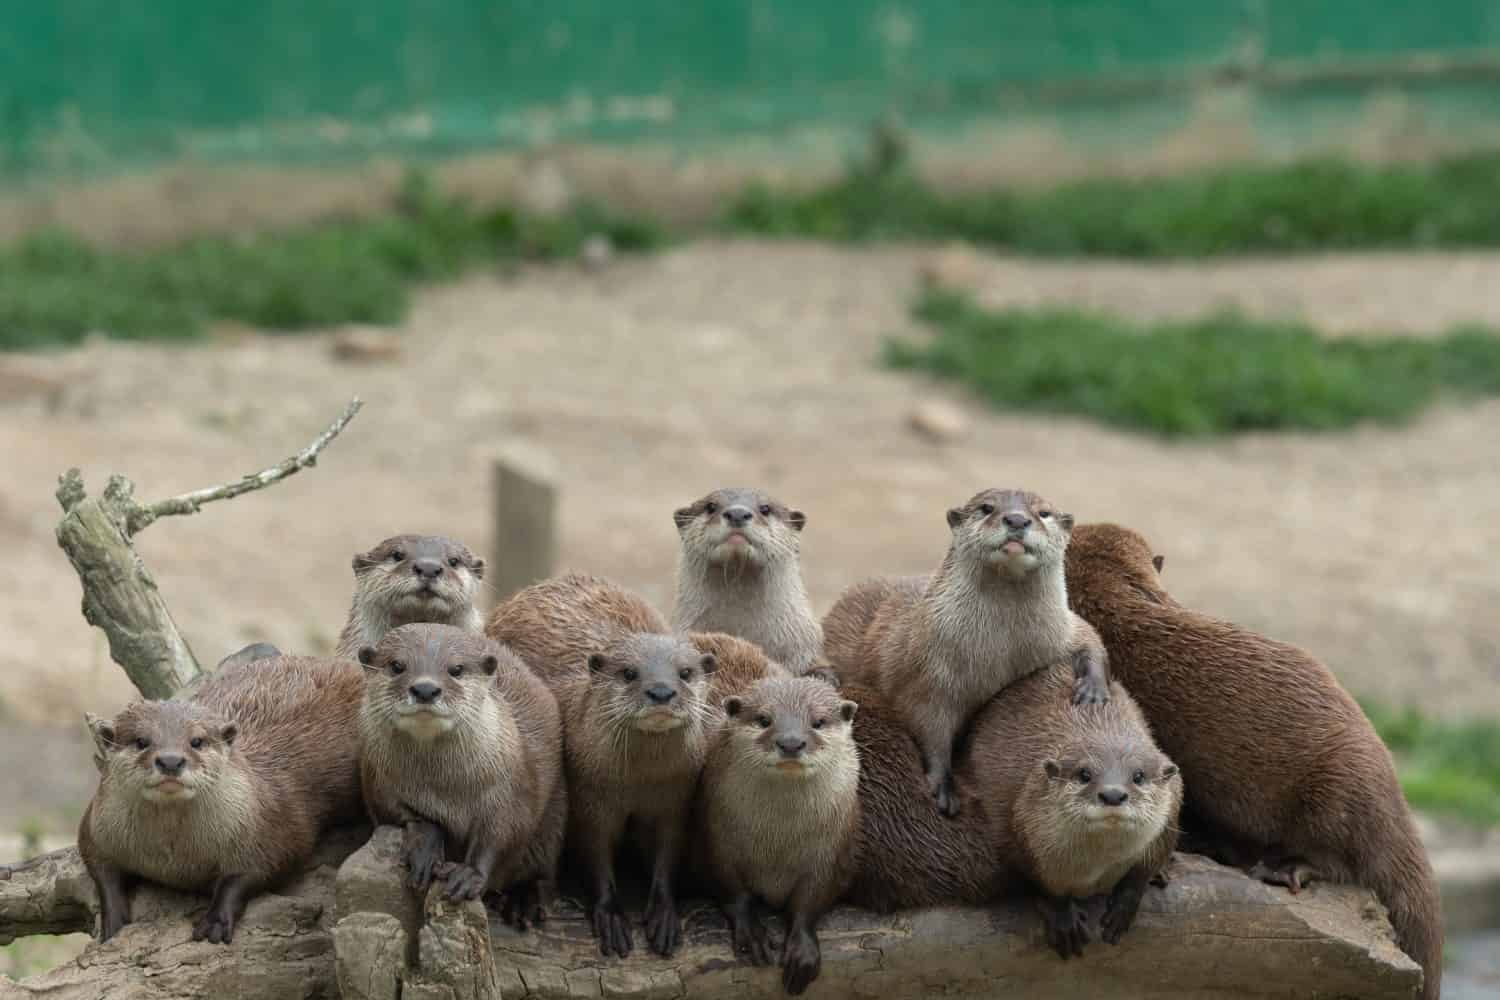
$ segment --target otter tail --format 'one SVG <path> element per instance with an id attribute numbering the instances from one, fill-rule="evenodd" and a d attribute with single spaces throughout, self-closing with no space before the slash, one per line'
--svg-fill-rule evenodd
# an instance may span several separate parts
<path id="1" fill-rule="evenodd" d="M 1386 907 L 1400 948 L 1424 969 L 1422 1000 L 1436 1000 L 1440 996 L 1443 940 L 1441 901 L 1428 857 L 1409 814 L 1404 809 L 1389 817 L 1388 835 L 1375 841 L 1389 847 L 1366 858 L 1354 873 L 1355 881 L 1370 888 Z"/>

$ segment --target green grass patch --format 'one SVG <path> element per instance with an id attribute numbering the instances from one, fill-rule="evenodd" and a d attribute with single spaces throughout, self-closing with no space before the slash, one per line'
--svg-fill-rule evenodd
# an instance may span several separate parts
<path id="1" fill-rule="evenodd" d="M 1043 190 L 996 190 L 948 194 L 937 191 L 912 172 L 888 143 L 876 143 L 876 150 L 835 181 L 809 192 L 787 193 L 756 185 L 742 194 L 727 210 L 726 225 L 735 232 L 837 240 L 954 239 L 1036 255 L 1101 255 L 1154 258 L 1350 249 L 1500 246 L 1500 153 L 1472 153 L 1422 165 L 1367 166 L 1332 159 L 1277 166 L 1243 166 L 1161 178 L 1080 180 Z"/>
<path id="2" fill-rule="evenodd" d="M 1206 436 L 1256 430 L 1333 430 L 1368 421 L 1393 424 L 1410 419 L 1443 393 L 1489 395 L 1500 393 L 1500 336 L 1468 328 L 1434 339 L 1392 337 L 1327 339 L 1301 324 L 1255 320 L 1229 313 L 1184 322 L 1136 323 L 1108 315 L 1061 309 L 984 310 L 962 295 L 939 291 L 923 295 L 914 314 L 936 328 L 936 337 L 924 343 L 893 341 L 887 345 L 886 362 L 895 367 L 922 371 L 963 382 L 999 408 L 1091 417 L 1107 424 L 1173 436 Z"/>
<path id="3" fill-rule="evenodd" d="M 1452 815 L 1478 825 L 1500 825 L 1500 720 L 1440 721 L 1426 717 L 1412 708 L 1397 710 L 1376 704 L 1361 702 L 1366 714 L 1397 760 L 1399 774 L 1408 801 L 1414 808 L 1431 813 Z"/>
<path id="4" fill-rule="evenodd" d="M 369 218 L 338 220 L 243 238 L 209 236 L 160 249 L 131 253 L 95 249 L 63 232 L 40 232 L 0 253 L 0 349 L 25 349 L 75 343 L 94 330 L 123 339 L 189 338 L 200 335 L 211 320 L 233 320 L 275 331 L 294 331 L 351 322 L 394 323 L 404 316 L 413 284 L 452 277 L 483 263 L 573 257 L 592 234 L 604 234 L 621 251 L 645 250 L 662 242 L 662 231 L 647 222 L 615 217 L 586 205 L 557 218 L 529 218 L 506 206 L 481 208 L 437 194 L 419 175 L 408 180 L 391 212 Z"/>

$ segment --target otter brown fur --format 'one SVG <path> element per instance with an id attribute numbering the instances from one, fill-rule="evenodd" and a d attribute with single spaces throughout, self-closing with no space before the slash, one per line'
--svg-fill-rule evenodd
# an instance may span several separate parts
<path id="1" fill-rule="evenodd" d="M 699 806 L 699 837 L 729 916 L 735 950 L 759 965 L 770 964 L 772 952 L 758 909 L 763 904 L 787 913 L 788 931 L 782 960 L 784 989 L 798 995 L 817 977 L 822 961 L 816 931 L 819 920 L 848 887 L 857 868 L 859 757 L 850 731 L 857 707 L 824 681 L 809 677 L 771 677 L 753 684 L 744 695 L 728 695 L 723 704 L 728 719 L 715 740 L 704 769 Z"/>
<path id="2" fill-rule="evenodd" d="M 407 833 L 404 855 L 409 885 L 424 893 L 435 877 L 442 877 L 448 898 L 476 898 L 487 890 L 507 893 L 506 918 L 523 931 L 529 919 L 540 919 L 541 886 L 555 881 L 564 835 L 567 801 L 561 773 L 561 729 L 557 702 L 547 686 L 510 652 L 489 639 L 447 625 L 411 624 L 390 631 L 378 645 L 359 652 L 367 673 L 360 724 L 363 737 L 361 764 L 365 803 L 374 822 L 403 825 Z"/>
<path id="3" fill-rule="evenodd" d="M 1371 888 L 1388 909 L 1400 946 L 1424 968 L 1424 997 L 1439 996 L 1443 936 L 1440 904 L 1430 864 L 1401 791 L 1390 754 L 1358 706 L 1325 666 L 1306 651 L 1179 605 L 1160 584 L 1160 559 L 1141 535 L 1115 524 L 1079 526 L 1067 556 L 1069 594 L 1075 609 L 1097 627 L 1108 648 L 1113 670 L 1144 710 L 1163 749 L 1181 765 L 1187 788 L 1186 817 L 1203 834 L 1247 845 L 1265 858 L 1267 879 L 1298 888 L 1305 873 Z"/>
<path id="4" fill-rule="evenodd" d="M 625 957 L 631 949 L 631 936 L 616 882 L 615 858 L 630 832 L 651 858 L 651 882 L 644 916 L 648 941 L 655 952 L 669 956 L 681 940 L 674 885 L 684 848 L 692 799 L 718 716 L 708 701 L 708 678 L 717 665 L 713 655 L 700 652 L 684 636 L 668 634 L 660 616 L 641 599 L 603 579 L 573 573 L 523 589 L 494 610 L 487 625 L 487 634 L 513 648 L 556 692 L 563 718 L 566 776 L 570 794 L 569 841 L 593 878 L 592 924 L 603 954 Z"/>
<path id="5" fill-rule="evenodd" d="M 844 681 L 858 680 L 886 696 L 886 703 L 898 708 L 921 749 L 930 792 L 943 815 L 956 816 L 960 806 L 951 781 L 954 744 L 975 712 L 1008 684 L 1063 659 L 1074 663 L 1076 678 L 1072 699 L 1078 703 L 1107 702 L 1109 691 L 1104 648 L 1090 626 L 1068 608 L 1062 560 L 1074 519 L 1032 492 L 993 489 L 981 492 L 946 514 L 953 536 L 946 558 L 931 579 L 868 580 L 847 590 L 824 620 L 825 653 Z"/>
<path id="6" fill-rule="evenodd" d="M 822 648 L 821 628 L 809 605 L 800 568 L 800 534 L 806 523 L 805 515 L 763 492 L 754 489 L 728 488 L 715 491 L 673 513 L 681 541 L 673 625 L 684 631 L 721 632 L 747 639 L 762 647 L 769 656 L 799 675 L 808 672 L 819 659 Z"/>
<path id="7" fill-rule="evenodd" d="M 335 651 L 338 656 L 354 660 L 362 648 L 377 645 L 386 632 L 405 624 L 426 622 L 451 625 L 477 634 L 482 631 L 483 617 L 476 605 L 476 596 L 485 572 L 485 562 L 463 545 L 446 537 L 406 534 L 389 537 L 370 550 L 352 557 L 356 588 L 350 611 Z"/>
<path id="8" fill-rule="evenodd" d="M 229 943 L 246 901 L 263 888 L 291 874 L 313 854 L 319 834 L 333 824 L 359 818 L 358 713 L 363 683 L 357 664 L 333 659 L 277 657 L 227 666 L 199 683 L 190 698 L 134 702 L 111 721 L 88 716 L 101 764 L 100 784 L 79 825 L 78 847 L 98 890 L 101 910 L 100 938 L 108 941 L 130 920 L 129 885 L 140 878 L 179 889 L 212 889 L 212 903 L 192 929 L 193 939 Z"/>

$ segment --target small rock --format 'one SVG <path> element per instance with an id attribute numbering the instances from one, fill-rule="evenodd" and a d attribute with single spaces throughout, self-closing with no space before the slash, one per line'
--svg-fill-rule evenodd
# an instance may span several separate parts
<path id="1" fill-rule="evenodd" d="M 580 261 L 587 270 L 597 270 L 601 269 L 610 263 L 614 256 L 614 247 L 608 235 L 597 233 L 589 236 L 583 244 L 580 253 Z"/>
<path id="2" fill-rule="evenodd" d="M 544 217 L 555 217 L 570 209 L 574 199 L 572 186 L 557 163 L 550 159 L 540 159 L 532 164 L 522 180 L 517 196 L 518 205 L 525 214 Z"/>
<path id="3" fill-rule="evenodd" d="M 334 336 L 331 349 L 332 356 L 337 360 L 355 363 L 380 363 L 400 360 L 403 353 L 401 338 L 393 333 L 360 327 L 342 330 Z"/>
<path id="4" fill-rule="evenodd" d="M 952 441 L 964 435 L 968 428 L 968 419 L 957 407 L 942 401 L 928 401 L 918 405 L 909 416 L 909 423 L 912 429 L 921 435 L 933 441 L 941 443 Z"/>
<path id="5" fill-rule="evenodd" d="M 973 249 L 965 245 L 954 245 L 939 250 L 922 263 L 919 269 L 919 277 L 923 287 L 929 290 L 945 289 L 950 290 L 971 291 L 980 285 L 980 259 Z"/>

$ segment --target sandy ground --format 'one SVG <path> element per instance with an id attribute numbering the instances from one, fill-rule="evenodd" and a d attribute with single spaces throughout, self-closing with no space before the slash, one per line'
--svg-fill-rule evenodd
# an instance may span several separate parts
<path id="1" fill-rule="evenodd" d="M 808 512 L 803 565 L 818 610 L 865 574 L 922 572 L 937 564 L 947 541 L 943 510 L 988 484 L 1025 484 L 1087 520 L 1117 519 L 1143 530 L 1167 557 L 1166 580 L 1182 600 L 1316 650 L 1354 691 L 1447 713 L 1500 712 L 1500 578 L 1490 556 L 1500 545 L 1500 402 L 1439 409 L 1406 430 L 1250 437 L 1208 444 L 1170 444 L 1084 422 L 993 413 L 952 387 L 882 370 L 874 361 L 883 337 L 913 331 L 906 310 L 931 250 L 705 242 L 586 273 L 571 267 L 482 276 L 422 294 L 405 329 L 405 363 L 358 366 L 332 359 L 328 337 L 226 337 L 208 346 L 172 347 L 103 343 L 50 357 L 0 358 L 0 540 L 11 566 L 0 586 L 0 728 L 12 731 L 4 753 L 32 753 L 20 721 L 64 724 L 68 755 L 83 765 L 81 711 L 113 712 L 132 692 L 79 611 L 79 583 L 54 541 L 56 475 L 77 464 L 94 490 L 111 471 L 130 474 L 145 500 L 229 480 L 301 448 L 357 392 L 369 405 L 315 469 L 275 488 L 151 526 L 138 546 L 199 657 L 209 662 L 253 638 L 308 652 L 331 645 L 348 606 L 351 554 L 399 531 L 445 532 L 488 549 L 489 457 L 503 443 L 520 439 L 549 450 L 560 468 L 562 565 L 609 575 L 669 607 L 676 546 L 670 510 L 720 484 L 759 484 Z M 1500 255 L 1363 256 L 1191 266 L 1043 263 L 947 254 L 989 302 L 1074 302 L 1146 315 L 1189 314 L 1233 303 L 1255 314 L 1294 315 L 1342 331 L 1373 325 L 1420 334 L 1472 319 L 1500 325 Z M 965 436 L 936 445 L 908 429 L 912 407 L 932 398 L 951 400 L 971 418 Z M 37 781 L 9 807 L 68 814 L 89 786 L 86 769 L 76 782 Z M 5 370 L 62 385 L 51 397 L 5 388 Z"/>

